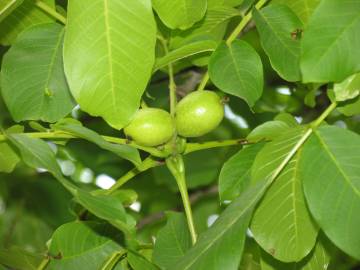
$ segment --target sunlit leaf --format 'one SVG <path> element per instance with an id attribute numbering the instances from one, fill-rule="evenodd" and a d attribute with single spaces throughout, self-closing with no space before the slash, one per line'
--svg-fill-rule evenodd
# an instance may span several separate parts
<path id="1" fill-rule="evenodd" d="M 180 28 L 181 29 L 186 29 L 192 26 L 196 22 L 202 19 L 205 14 L 207 7 L 207 0 L 174 0 L 170 1 L 166 0 L 152 0 L 153 6 L 158 15 L 165 25 L 172 29 Z"/>
<path id="2" fill-rule="evenodd" d="M 82 110 L 94 116 L 101 116 L 114 128 L 121 129 L 127 124 L 140 105 L 140 100 L 150 77 L 154 62 L 155 54 L 156 28 L 150 0 L 133 0 L 119 1 L 93 0 L 90 5 L 88 0 L 69 1 L 67 22 L 64 45 L 64 60 L 66 76 L 72 93 Z"/>
<path id="3" fill-rule="evenodd" d="M 286 5 L 293 10 L 302 21 L 306 25 L 308 21 L 314 11 L 321 0 L 290 0 L 292 1 L 284 0 L 273 0 L 272 3 L 277 4 L 282 4 Z"/>

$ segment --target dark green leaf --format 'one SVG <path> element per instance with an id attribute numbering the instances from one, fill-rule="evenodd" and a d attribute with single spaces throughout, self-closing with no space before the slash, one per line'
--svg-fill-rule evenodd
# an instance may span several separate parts
<path id="1" fill-rule="evenodd" d="M 131 0 L 115 1 L 93 0 L 89 6 L 89 0 L 69 1 L 67 22 L 64 46 L 64 57 L 65 71 L 71 91 L 82 110 L 94 116 L 101 116 L 114 128 L 121 129 L 130 121 L 140 104 L 140 100 L 150 77 L 154 62 L 155 55 L 156 27 L 150 0 Z"/>
<path id="2" fill-rule="evenodd" d="M 22 4 L 23 0 L 3 0 L 0 4 L 0 22 L 6 18 L 11 12 L 21 4 Z"/>
<path id="3" fill-rule="evenodd" d="M 335 127 L 327 126 L 323 126 L 318 129 L 305 144 L 300 162 L 300 170 L 304 185 L 305 196 L 312 214 L 324 232 L 336 245 L 349 254 L 354 257 L 360 259 L 360 232 L 358 229 L 360 226 L 360 216 L 353 213 L 360 213 L 360 187 L 359 183 L 360 167 L 360 136 L 350 131 Z"/>
<path id="4" fill-rule="evenodd" d="M 360 71 L 360 63 L 358 60 L 360 57 L 360 38 L 360 1 L 348 0 L 338 1 L 340 0 L 323 0 L 313 14 L 305 31 L 301 44 L 301 69 L 304 82 L 341 82 L 351 75 Z"/>
<path id="5" fill-rule="evenodd" d="M 74 105 L 71 95 L 68 88 L 63 69 L 62 52 L 63 33 L 64 28 L 57 24 L 41 24 L 27 29 L 25 32 L 21 33 L 16 41 L 4 57 L 1 73 L 1 85 L 3 98 L 11 114 L 15 121 L 32 120 L 40 120 L 50 122 L 54 122 L 66 116 L 72 109 Z"/>
<path id="6" fill-rule="evenodd" d="M 113 152 L 121 157 L 126 159 L 132 162 L 136 165 L 139 165 L 141 162 L 140 156 L 138 150 L 132 147 L 126 145 L 122 145 L 110 143 L 106 141 L 98 134 L 94 131 L 85 127 L 80 124 L 76 124 L 69 122 L 63 121 L 53 126 L 56 130 L 60 130 L 68 132 L 75 135 L 80 138 L 87 140 L 93 143 L 106 150 Z"/>
<path id="7" fill-rule="evenodd" d="M 33 0 L 23 0 L 23 3 L 19 6 L 8 16 L 0 23 L 0 44 L 5 45 L 9 45 L 13 43 L 21 32 L 32 26 L 39 24 L 53 22 L 54 20 L 53 18 L 38 8 Z M 55 0 L 41 0 L 45 3 L 51 8 L 55 8 Z"/>
<path id="8" fill-rule="evenodd" d="M 271 5 L 258 11 L 254 8 L 253 15 L 258 30 L 260 34 L 262 46 L 269 58 L 272 66 L 279 74 L 283 78 L 288 81 L 299 81 L 301 78 L 299 63 L 300 59 L 300 42 L 301 32 L 303 28 L 303 25 L 296 15 L 291 9 L 284 5 Z"/>
<path id="9" fill-rule="evenodd" d="M 140 254 L 133 252 L 129 252 L 127 257 L 128 259 L 128 261 L 131 266 L 133 270 L 159 270 L 159 268 L 150 262 L 143 256 Z"/>
<path id="10" fill-rule="evenodd" d="M 216 51 L 212 54 L 209 65 L 209 74 L 212 81 L 218 88 L 226 93 L 237 96 L 243 99 L 252 107 L 262 94 L 263 88 L 263 72 L 261 60 L 256 51 L 244 41 L 235 40 L 230 46 L 225 43 L 220 44 Z"/>
<path id="11" fill-rule="evenodd" d="M 47 170 L 69 190 L 75 198 L 77 202 L 87 209 L 92 213 L 98 217 L 106 220 L 128 235 L 132 234 L 135 223 L 132 217 L 126 214 L 119 198 L 113 196 L 98 194 L 92 194 L 80 189 L 63 177 L 61 171 L 54 154 L 49 146 L 45 142 L 40 139 L 29 138 L 27 135 L 17 134 L 7 134 L 12 143 L 18 148 L 21 153 L 22 158 L 28 166 L 35 168 L 42 168 Z"/>
<path id="12" fill-rule="evenodd" d="M 9 173 L 13 171 L 16 165 L 20 160 L 17 154 L 8 142 L 4 141 L 0 143 L 0 172 L 4 172 Z M 19 133 L 23 132 L 23 127 L 19 126 L 14 126 L 14 127 L 7 129 L 6 132 L 10 133 L 14 132 L 15 133 L 19 132 Z"/>
<path id="13" fill-rule="evenodd" d="M 330 255 L 327 250 L 324 246 L 323 243 L 318 240 L 315 247 L 309 255 L 305 258 L 299 262 L 295 263 L 284 263 L 280 261 L 275 260 L 271 255 L 262 252 L 261 259 L 261 269 L 264 270 L 290 270 L 288 269 L 295 270 L 327 270 L 329 265 L 330 259 Z"/>
<path id="14" fill-rule="evenodd" d="M 188 228 L 187 222 L 185 217 L 183 213 L 168 212 L 167 215 L 167 224 L 161 229 L 159 231 L 157 235 L 153 255 L 153 261 L 161 267 L 170 269 L 185 253 L 191 246 L 191 237 Z"/>
<path id="15" fill-rule="evenodd" d="M 251 230 L 255 239 L 264 250 L 280 261 L 287 262 L 299 261 L 310 253 L 316 242 L 318 228 L 311 216 L 306 204 L 299 172 L 299 165 L 300 151 L 289 161 L 275 181 L 270 187 L 256 209 L 253 216 L 251 224 Z"/>
<path id="16" fill-rule="evenodd" d="M 49 253 L 51 257 L 50 263 L 46 269 L 51 270 L 68 270 L 91 269 L 100 269 L 110 259 L 113 254 L 123 250 L 119 237 L 116 237 L 116 231 L 112 228 L 110 226 L 94 222 L 77 222 L 79 221 L 65 224 L 58 228 L 53 235 L 50 246 Z"/>
<path id="17" fill-rule="evenodd" d="M 247 187 L 250 182 L 250 174 L 252 165 L 258 152 L 263 148 L 263 144 L 258 144 L 252 145 L 241 150 L 236 154 L 232 156 L 229 160 L 225 162 L 220 173 L 219 180 L 219 194 L 221 202 L 227 201 L 231 201 L 240 196 Z"/>
<path id="18" fill-rule="evenodd" d="M 251 216 L 253 209 L 262 197 L 268 187 L 275 179 L 290 159 L 301 144 L 307 137 L 310 132 L 300 129 L 293 129 L 274 141 L 265 146 L 258 154 L 253 165 L 252 176 L 256 183 L 251 186 L 229 205 L 212 226 L 200 236 L 197 242 L 174 267 L 175 270 L 200 270 L 204 269 L 209 270 L 216 270 L 221 269 L 234 270 L 238 268 L 242 254 L 245 241 L 245 235 Z M 279 157 L 274 159 L 274 152 Z"/>
<path id="19" fill-rule="evenodd" d="M 100 218 L 106 220 L 116 227 L 124 232 L 128 235 L 133 234 L 133 228 L 135 225 L 135 220 L 131 216 L 127 215 L 123 206 L 120 200 L 114 196 L 97 194 L 95 195 L 78 189 L 75 194 L 76 201 L 95 215 Z"/>
<path id="20" fill-rule="evenodd" d="M 17 270 L 37 270 L 38 265 L 39 265 L 44 258 L 42 255 L 38 254 L 34 254 L 24 250 L 17 248 L 13 248 L 11 249 L 0 249 L 0 263 Z"/>

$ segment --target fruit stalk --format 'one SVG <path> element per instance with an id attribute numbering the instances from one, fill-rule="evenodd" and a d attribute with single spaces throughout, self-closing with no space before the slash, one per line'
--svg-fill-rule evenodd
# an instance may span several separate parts
<path id="1" fill-rule="evenodd" d="M 174 177 L 177 183 L 182 199 L 185 212 L 192 241 L 193 246 L 196 243 L 197 237 L 192 214 L 191 206 L 187 189 L 185 175 L 185 168 L 182 156 L 180 155 L 175 155 L 177 156 L 172 156 L 166 159 L 166 162 L 167 166 Z"/>

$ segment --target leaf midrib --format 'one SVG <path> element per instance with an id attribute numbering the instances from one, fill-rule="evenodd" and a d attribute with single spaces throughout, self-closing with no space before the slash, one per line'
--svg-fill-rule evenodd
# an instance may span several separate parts
<path id="1" fill-rule="evenodd" d="M 117 111 L 115 89 L 114 81 L 114 77 L 113 66 L 114 62 L 112 60 L 112 51 L 110 33 L 109 15 L 108 0 L 103 0 L 104 2 L 104 16 L 105 28 L 105 32 L 107 47 L 108 54 L 109 68 L 110 81 L 111 87 L 110 85 L 112 97 L 112 104 L 115 111 L 116 113 Z"/>
<path id="2" fill-rule="evenodd" d="M 63 39 L 64 27 L 58 34 L 58 40 L 57 40 L 51 56 L 49 65 L 48 66 L 49 69 L 48 72 L 45 82 L 44 87 L 44 94 L 42 100 L 41 98 L 41 103 L 39 107 L 39 111 L 40 115 L 43 110 L 45 100 L 47 95 L 46 93 L 46 89 L 49 89 L 49 85 L 51 77 L 54 71 L 55 61 L 56 57 L 58 53 L 59 48 L 61 45 L 62 37 Z"/>

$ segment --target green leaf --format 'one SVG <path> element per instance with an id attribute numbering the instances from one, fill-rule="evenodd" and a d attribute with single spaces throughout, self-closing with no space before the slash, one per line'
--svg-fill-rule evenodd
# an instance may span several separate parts
<path id="1" fill-rule="evenodd" d="M 342 82 L 337 84 L 334 84 L 334 91 L 336 99 L 336 101 L 345 101 L 349 99 L 353 99 L 354 98 L 360 94 L 360 73 L 351 76 Z"/>
<path id="2" fill-rule="evenodd" d="M 191 246 L 191 237 L 187 226 L 187 222 L 185 217 L 183 213 L 167 212 L 167 224 L 161 229 L 159 231 L 156 238 L 153 255 L 153 260 L 156 264 L 165 269 L 170 269 L 185 253 Z"/>
<path id="3" fill-rule="evenodd" d="M 159 268 L 150 262 L 143 256 L 137 253 L 129 251 L 128 254 L 127 259 L 128 257 L 128 261 L 133 270 L 159 270 Z"/>
<path id="4" fill-rule="evenodd" d="M 285 5 L 271 5 L 264 8 L 259 11 L 254 8 L 253 15 L 261 40 L 261 44 L 269 58 L 272 66 L 278 73 L 283 78 L 288 81 L 299 81 L 301 77 L 299 65 L 300 59 L 300 38 L 296 36 L 296 32 L 298 30 L 302 31 L 303 25 L 302 23 L 293 11 Z"/>
<path id="5" fill-rule="evenodd" d="M 43 24 L 34 26 L 21 33 L 16 41 L 4 57 L 1 73 L 1 85 L 3 98 L 11 114 L 15 121 L 32 120 L 40 120 L 48 122 L 55 122 L 70 113 L 74 105 L 66 80 L 63 69 L 62 50 L 64 27 L 54 23 L 50 24 Z"/>
<path id="6" fill-rule="evenodd" d="M 253 129 L 247 137 L 247 140 L 253 142 L 257 142 L 263 140 L 272 140 L 276 138 L 280 135 L 287 131 L 290 128 L 288 124 L 283 121 L 277 120 L 273 120 L 275 121 L 269 121 L 262 124 Z"/>
<path id="7" fill-rule="evenodd" d="M 20 159 L 17 154 L 8 142 L 4 141 L 0 143 L 0 172 L 4 172 L 8 173 L 12 172 L 17 164 L 20 160 Z M 23 132 L 23 127 L 19 126 L 14 126 L 6 130 L 6 132 L 11 133 L 19 133 Z"/>
<path id="8" fill-rule="evenodd" d="M 151 74 L 155 56 L 156 27 L 150 0 L 131 0 L 119 1 L 93 0 L 89 6 L 89 1 L 85 0 L 69 1 L 67 22 L 64 46 L 64 57 L 65 71 L 72 93 L 82 110 L 94 116 L 101 116 L 114 128 L 121 129 L 127 124 L 140 105 L 140 100 Z"/>
<path id="9" fill-rule="evenodd" d="M 21 4 L 22 4 L 23 0 L 5 0 L 0 3 L 0 22 L 6 18 L 11 12 Z"/>
<path id="10" fill-rule="evenodd" d="M 315 247 L 311 254 L 301 261 L 296 263 L 286 263 L 276 260 L 272 257 L 264 252 L 262 252 L 261 257 L 261 269 L 264 270 L 290 270 L 288 269 L 295 270 L 327 270 L 329 265 L 330 259 L 330 255 L 326 249 L 321 242 L 317 242 Z"/>
<path id="11" fill-rule="evenodd" d="M 35 1 L 31 0 L 24 0 L 22 4 L 19 6 L 8 16 L 0 23 L 0 44 L 5 45 L 9 45 L 13 43 L 17 38 L 18 34 L 30 27 L 39 24 L 53 22 L 54 20 L 53 18 L 41 10 L 35 5 Z M 41 0 L 45 3 L 51 8 L 55 8 L 55 0 Z"/>
<path id="12" fill-rule="evenodd" d="M 9 267 L 11 267 L 11 269 L 26 270 L 35 270 L 39 269 L 37 267 L 41 262 L 44 258 L 42 255 L 38 254 L 34 254 L 16 247 L 13 248 L 9 249 L 0 249 L 0 263 L 5 265 Z"/>
<path id="13" fill-rule="evenodd" d="M 243 0 L 208 0 L 208 8 L 218 7 L 220 6 L 224 6 L 235 7 L 240 5 L 245 1 Z"/>
<path id="14" fill-rule="evenodd" d="M 353 100 L 350 101 L 343 105 L 338 107 L 338 110 L 343 114 L 347 116 L 350 116 L 360 114 L 360 97 L 358 97 Z"/>
<path id="15" fill-rule="evenodd" d="M 360 34 L 360 1 L 346 0 L 341 1 L 335 0 L 323 0 L 315 11 L 309 22 L 308 26 L 305 30 L 301 44 L 301 69 L 304 82 L 340 82 L 355 73 L 360 71 L 360 63 L 358 60 L 360 57 L 360 39 L 358 38 Z"/>
<path id="16" fill-rule="evenodd" d="M 122 249 L 121 240 L 117 235 L 115 230 L 110 226 L 95 222 L 81 222 L 77 221 L 75 222 L 67 223 L 58 228 L 53 234 L 49 250 L 51 261 L 46 269 L 53 270 L 67 270 L 90 269 L 100 269 L 113 254 L 118 252 Z"/>
<path id="17" fill-rule="evenodd" d="M 99 194 L 93 194 L 80 189 L 63 177 L 59 166 L 56 160 L 55 155 L 47 144 L 47 143 L 40 139 L 31 138 L 26 135 L 20 134 L 8 134 L 7 136 L 14 145 L 19 149 L 22 158 L 27 165 L 34 168 L 43 168 L 49 171 L 72 194 L 77 202 L 87 209 L 96 216 L 106 220 L 116 227 L 124 232 L 128 236 L 134 233 L 135 222 L 133 218 L 126 214 L 121 202 L 121 198 L 117 198 L 116 194 L 114 196 Z"/>
<path id="18" fill-rule="evenodd" d="M 360 216 L 354 213 L 360 212 L 360 185 L 359 181 L 360 169 L 360 136 L 350 131 L 335 127 L 329 126 L 322 126 L 317 130 L 305 144 L 300 162 L 300 175 L 303 180 L 305 196 L 312 214 L 326 235 L 341 249 L 355 258 L 360 259 L 360 232 L 358 229 L 360 226 Z"/>
<path id="19" fill-rule="evenodd" d="M 130 146 L 110 143 L 106 141 L 98 134 L 94 131 L 85 127 L 80 124 L 71 123 L 66 121 L 61 121 L 55 125 L 51 126 L 56 130 L 60 130 L 68 132 L 75 135 L 80 138 L 87 140 L 95 144 L 104 149 L 112 152 L 123 158 L 124 158 L 132 162 L 136 165 L 139 165 L 141 162 L 140 156 L 138 150 Z"/>
<path id="20" fill-rule="evenodd" d="M 216 42 L 220 42 L 225 34 L 226 28 L 228 23 L 230 19 L 236 16 L 241 16 L 240 12 L 236 9 L 228 7 L 218 6 L 207 10 L 205 17 L 191 28 L 185 31 L 177 30 L 171 31 L 170 48 L 175 49 L 191 43 L 203 40 L 212 40 Z"/>
<path id="21" fill-rule="evenodd" d="M 231 201 L 240 196 L 247 187 L 250 182 L 250 176 L 251 168 L 256 156 L 261 149 L 265 145 L 258 143 L 245 148 L 241 150 L 224 163 L 219 176 L 219 194 L 221 202 L 227 201 Z"/>
<path id="22" fill-rule="evenodd" d="M 175 0 L 171 1 L 165 0 L 152 0 L 153 6 L 155 10 L 164 24 L 168 27 L 172 29 L 179 28 L 183 30 L 191 27 L 195 23 L 203 18 L 205 14 L 207 7 L 207 0 Z"/>
<path id="23" fill-rule="evenodd" d="M 248 224 L 250 220 L 252 211 L 255 204 L 261 197 L 266 188 L 265 181 L 248 189 L 230 205 L 226 209 L 212 226 L 200 236 L 197 242 L 171 269 L 178 270 L 216 270 L 221 269 L 234 270 L 238 269 L 243 250 Z"/>
<path id="24" fill-rule="evenodd" d="M 97 194 L 92 194 L 82 190 L 78 189 L 75 194 L 75 200 L 84 207 L 99 218 L 106 220 L 113 225 L 128 235 L 134 234 L 134 227 L 136 223 L 134 219 L 130 216 L 126 214 L 125 210 L 120 200 L 114 196 Z"/>
<path id="25" fill-rule="evenodd" d="M 156 60 L 153 71 L 154 72 L 167 65 L 177 61 L 200 53 L 214 51 L 217 45 L 213 40 L 205 40 L 203 41 L 199 41 L 188 44 L 169 52 L 168 54 Z"/>
<path id="26" fill-rule="evenodd" d="M 248 103 L 250 107 L 254 106 L 255 102 L 261 97 L 263 89 L 263 71 L 261 59 L 254 49 L 244 41 L 236 40 L 230 45 L 228 45 L 224 42 L 218 47 L 211 57 L 209 65 L 209 74 L 212 81 L 219 89 L 225 92 L 239 97 L 243 99 Z"/>
<path id="27" fill-rule="evenodd" d="M 252 174 L 254 179 L 258 180 L 229 205 L 212 226 L 200 236 L 197 242 L 174 267 L 174 270 L 200 270 L 204 269 L 209 270 L 216 270 L 221 269 L 234 270 L 238 269 L 243 250 L 245 239 L 245 235 L 251 216 L 253 209 L 262 197 L 268 187 L 291 158 L 302 143 L 310 133 L 301 129 L 293 129 L 282 136 L 278 139 L 266 145 L 256 157 Z M 274 158 L 274 152 L 277 154 L 278 158 Z M 267 161 L 267 163 L 262 162 Z"/>
<path id="28" fill-rule="evenodd" d="M 294 13 L 301 19 L 304 24 L 306 24 L 319 3 L 320 3 L 320 0 L 294 0 L 290 1 L 286 0 L 273 0 L 272 3 L 275 4 L 282 4 L 286 5 L 290 8 L 291 8 Z"/>
<path id="29" fill-rule="evenodd" d="M 299 172 L 299 164 L 300 150 L 290 161 L 267 191 L 255 211 L 251 223 L 251 230 L 255 239 L 261 247 L 275 258 L 284 262 L 288 262 L 299 261 L 311 252 L 316 242 L 318 228 L 312 218 L 306 204 Z"/>
<path id="30" fill-rule="evenodd" d="M 62 178 L 61 170 L 56 160 L 54 153 L 48 144 L 44 141 L 40 139 L 31 138 L 24 134 L 6 134 L 10 141 L 20 152 L 22 160 L 30 167 L 35 168 L 40 168 L 45 169 L 52 173 L 56 177 Z"/>

